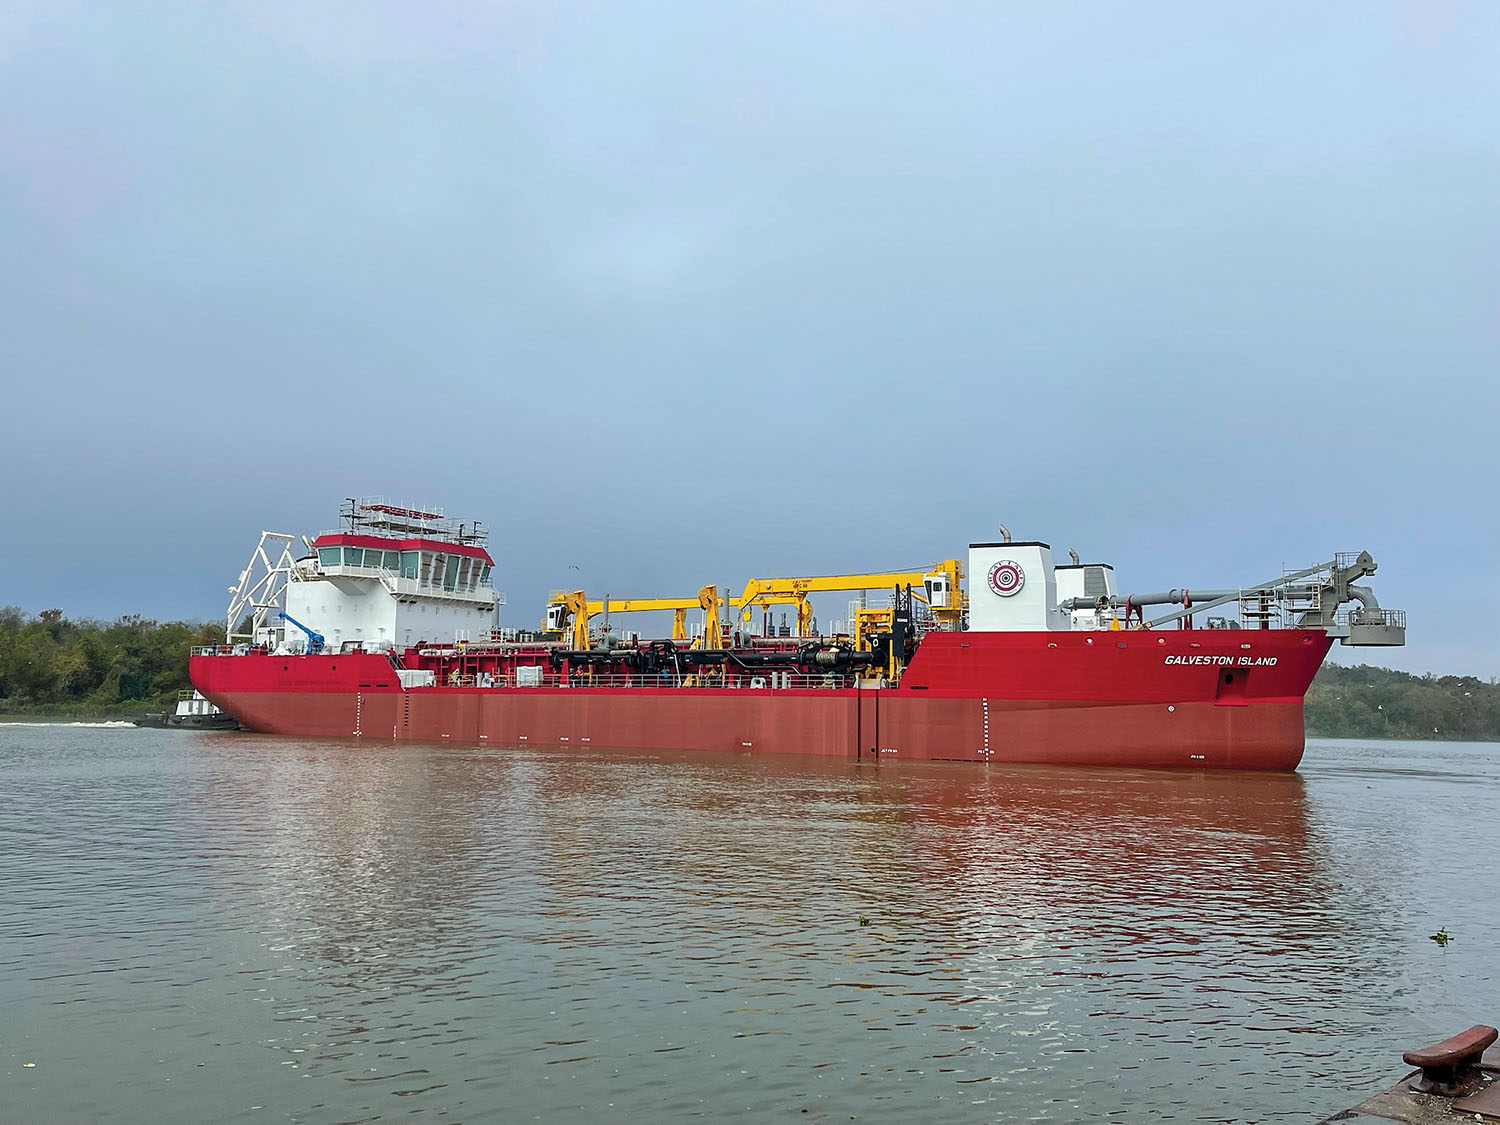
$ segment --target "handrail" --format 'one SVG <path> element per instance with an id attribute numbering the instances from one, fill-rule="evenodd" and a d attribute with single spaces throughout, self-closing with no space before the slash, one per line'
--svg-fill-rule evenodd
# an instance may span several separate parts
<path id="1" fill-rule="evenodd" d="M 793 673 L 777 673 L 773 684 L 771 676 L 743 676 L 728 684 L 712 673 L 699 672 L 659 675 L 600 673 L 573 676 L 567 680 L 548 670 L 540 683 L 518 685 L 512 676 L 490 674 L 488 683 L 478 683 L 473 675 L 450 674 L 446 686 L 473 686 L 525 690 L 536 687 L 557 689 L 586 690 L 593 688 L 628 689 L 656 689 L 667 688 L 760 691 L 844 689 L 854 686 L 857 678 L 834 673 L 805 675 Z"/>
<path id="2" fill-rule="evenodd" d="M 1406 625 L 1406 612 L 1402 610 L 1386 609 L 1374 609 L 1362 606 L 1354 606 L 1341 609 L 1334 617 L 1335 625 L 1380 625 L 1405 629 Z"/>
<path id="3" fill-rule="evenodd" d="M 513 674 L 450 672 L 447 677 L 423 688 L 409 688 L 405 690 L 426 690 L 443 687 L 469 687 L 520 690 L 536 687 L 556 689 L 587 690 L 593 688 L 626 689 L 708 689 L 742 691 L 821 691 L 853 688 L 861 681 L 859 677 L 833 672 L 806 674 L 767 670 L 764 675 L 742 675 L 728 682 L 713 669 L 661 674 L 600 673 L 584 669 L 566 678 L 546 667 L 539 683 L 518 684 Z M 249 645 L 192 646 L 191 656 L 225 656 L 248 655 Z"/>

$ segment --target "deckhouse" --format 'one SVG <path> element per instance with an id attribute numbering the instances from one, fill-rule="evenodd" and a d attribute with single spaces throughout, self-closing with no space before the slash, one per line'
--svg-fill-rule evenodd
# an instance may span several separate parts
<path id="1" fill-rule="evenodd" d="M 327 648 L 336 652 L 356 644 L 368 651 L 402 648 L 424 641 L 449 644 L 488 636 L 503 600 L 490 583 L 494 562 L 486 548 L 487 534 L 484 524 L 450 520 L 440 512 L 401 507 L 376 500 L 349 499 L 341 512 L 341 526 L 306 541 L 311 552 L 291 565 L 285 588 L 285 614 L 269 614 L 257 632 L 257 641 L 279 652 L 307 651 L 312 634 L 321 635 Z"/>

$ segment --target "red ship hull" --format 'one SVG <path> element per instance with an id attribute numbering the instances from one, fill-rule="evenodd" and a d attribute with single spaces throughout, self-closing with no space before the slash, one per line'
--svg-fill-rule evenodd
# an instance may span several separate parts
<path id="1" fill-rule="evenodd" d="M 788 688 L 435 686 L 403 689 L 392 663 L 382 654 L 279 656 L 262 653 L 193 656 L 192 679 L 199 691 L 250 730 L 278 734 L 513 747 L 540 746 L 629 750 L 711 750 L 962 761 L 1224 769 L 1292 770 L 1304 753 L 1303 698 L 1331 642 L 1318 630 L 1133 630 L 1120 632 L 934 632 L 927 634 L 897 687 Z"/>

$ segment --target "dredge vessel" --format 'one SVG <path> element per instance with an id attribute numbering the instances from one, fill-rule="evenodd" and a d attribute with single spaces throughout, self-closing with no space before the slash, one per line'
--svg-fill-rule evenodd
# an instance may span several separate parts
<path id="1" fill-rule="evenodd" d="M 1369 553 L 1348 554 L 1247 587 L 1121 595 L 1109 564 L 1055 563 L 1048 543 L 1011 539 L 969 543 L 967 556 L 912 570 L 750 581 L 736 597 L 709 585 L 683 598 L 591 599 L 583 589 L 555 592 L 536 630 L 501 629 L 485 528 L 432 511 L 351 498 L 338 528 L 309 539 L 265 531 L 231 595 L 224 644 L 193 650 L 190 673 L 196 690 L 248 730 L 293 735 L 625 750 L 685 749 L 939 760 L 1294 770 L 1304 749 L 1303 698 L 1330 646 L 1404 644 L 1405 614 L 1382 607 L 1361 580 L 1377 569 Z M 651 639 L 616 630 L 614 617 L 641 611 L 672 613 L 672 636 Z M 809 599 L 834 591 L 857 595 L 841 628 L 819 632 Z M 788 606 L 778 627 L 770 606 Z M 688 614 L 703 618 L 690 636 Z"/>

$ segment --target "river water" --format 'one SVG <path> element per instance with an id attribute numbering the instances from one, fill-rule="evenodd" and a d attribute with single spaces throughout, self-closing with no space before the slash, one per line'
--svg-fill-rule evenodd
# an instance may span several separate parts
<path id="1" fill-rule="evenodd" d="M 1400 1050 L 1500 1016 L 1493 857 L 1500 842 L 1500 745 L 1314 742 L 1298 775 L 1235 775 L 716 756 L 580 753 L 376 745 L 122 727 L 0 726 L 0 1056 L 5 1120 L 246 1122 L 786 1120 L 1303 1121 L 1347 1106 L 1400 1076 Z"/>

